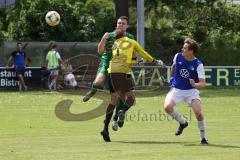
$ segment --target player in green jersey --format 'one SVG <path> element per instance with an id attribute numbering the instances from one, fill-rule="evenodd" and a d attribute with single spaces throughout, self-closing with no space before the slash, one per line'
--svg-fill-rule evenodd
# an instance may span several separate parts
<path id="1" fill-rule="evenodd" d="M 89 92 L 87 92 L 87 93 L 83 99 L 84 102 L 88 101 L 92 96 L 94 96 L 97 91 L 97 89 L 102 89 L 106 77 L 108 73 L 107 68 L 108 70 L 110 59 L 111 61 L 112 55 L 112 46 L 115 40 L 114 33 L 115 32 L 109 32 L 111 33 L 106 32 L 103 36 L 101 40 L 98 45 L 98 52 L 101 56 L 101 60 L 99 65 L 97 74 L 95 79 L 93 83 Z M 134 39 L 133 35 L 130 34 L 126 32 L 126 31 L 128 27 L 128 19 L 126 16 L 122 16 L 118 18 L 116 28 L 120 28 L 124 30 L 127 37 L 133 39 Z M 124 22 L 126 23 L 123 23 Z"/>
<path id="2" fill-rule="evenodd" d="M 112 47 L 114 43 L 115 39 L 115 35 L 114 32 L 109 32 L 111 33 L 106 32 L 103 36 L 101 40 L 98 45 L 98 52 L 101 56 L 101 59 L 98 70 L 97 75 L 93 83 L 89 92 L 87 92 L 87 93 L 83 99 L 84 102 L 88 101 L 91 97 L 95 95 L 98 89 L 102 89 L 106 76 L 107 78 L 108 73 L 107 69 L 109 68 L 109 62 L 111 61 L 112 55 Z M 121 29 L 125 31 L 126 38 L 127 37 L 131 39 L 134 39 L 134 36 L 129 33 L 126 32 L 126 31 L 128 27 L 128 17 L 124 16 L 118 17 L 116 29 Z M 124 105 L 122 101 L 120 101 L 116 108 L 115 114 L 113 120 L 113 129 L 115 132 L 118 128 L 117 119 L 118 121 L 118 112 L 123 106 Z M 133 64 L 136 63 L 136 57 L 133 57 L 132 62 Z"/>

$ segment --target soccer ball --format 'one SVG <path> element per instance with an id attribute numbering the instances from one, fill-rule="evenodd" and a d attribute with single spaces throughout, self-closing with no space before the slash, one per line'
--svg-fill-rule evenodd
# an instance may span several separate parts
<path id="1" fill-rule="evenodd" d="M 48 25 L 53 26 L 55 26 L 59 24 L 60 20 L 60 16 L 58 12 L 54 11 L 50 11 L 46 14 L 45 19 Z"/>

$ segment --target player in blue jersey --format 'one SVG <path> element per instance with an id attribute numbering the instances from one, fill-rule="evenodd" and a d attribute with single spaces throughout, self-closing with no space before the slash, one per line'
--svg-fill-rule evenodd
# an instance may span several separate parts
<path id="1" fill-rule="evenodd" d="M 24 80 L 24 74 L 27 60 L 26 59 L 26 53 L 22 51 L 22 43 L 18 42 L 16 45 L 17 50 L 12 52 L 11 56 L 9 58 L 7 64 L 7 68 L 12 60 L 13 60 L 13 64 L 16 71 L 16 74 L 19 80 L 19 91 L 22 91 L 24 89 L 26 92 L 27 88 L 27 87 Z"/>
<path id="2" fill-rule="evenodd" d="M 187 120 L 180 114 L 176 110 L 175 106 L 181 102 L 185 102 L 189 104 L 192 108 L 198 121 L 198 126 L 200 130 L 201 140 L 201 144 L 208 144 L 205 134 L 205 124 L 204 117 L 202 112 L 201 101 L 198 89 L 203 89 L 206 85 L 204 68 L 201 61 L 195 57 L 195 55 L 198 49 L 198 45 L 196 41 L 190 38 L 186 38 L 184 42 L 183 49 L 182 47 L 182 52 L 175 55 L 171 69 L 172 73 L 170 84 L 172 88 L 167 95 L 165 99 L 164 108 L 166 112 L 170 115 L 177 121 L 181 124 L 180 125 L 175 134 L 176 136 L 181 135 L 183 131 L 188 125 Z"/>

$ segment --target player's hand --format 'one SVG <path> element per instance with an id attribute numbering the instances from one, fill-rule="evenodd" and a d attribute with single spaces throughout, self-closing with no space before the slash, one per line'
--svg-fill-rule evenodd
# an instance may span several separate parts
<path id="1" fill-rule="evenodd" d="M 192 87 L 195 87 L 196 85 L 194 80 L 193 79 L 189 79 L 189 81 Z"/>
<path id="2" fill-rule="evenodd" d="M 137 65 L 144 65 L 144 61 L 143 58 L 139 58 L 141 59 L 137 59 Z"/>
<path id="3" fill-rule="evenodd" d="M 154 59 L 153 63 L 159 66 L 163 66 L 164 64 L 162 60 L 158 60 Z"/>

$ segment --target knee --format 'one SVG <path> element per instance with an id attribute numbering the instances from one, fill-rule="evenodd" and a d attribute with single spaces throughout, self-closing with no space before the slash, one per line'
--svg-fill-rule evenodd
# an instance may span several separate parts
<path id="1" fill-rule="evenodd" d="M 165 112 L 170 113 L 173 111 L 173 107 L 175 107 L 169 104 L 165 104 L 164 107 Z"/>
<path id="2" fill-rule="evenodd" d="M 130 107 L 134 105 L 135 103 L 135 98 L 131 96 L 129 97 L 127 97 L 126 102 L 126 104 Z"/>
<path id="3" fill-rule="evenodd" d="M 95 84 L 95 86 L 101 86 L 102 85 L 100 80 L 98 80 L 94 82 Z"/>

